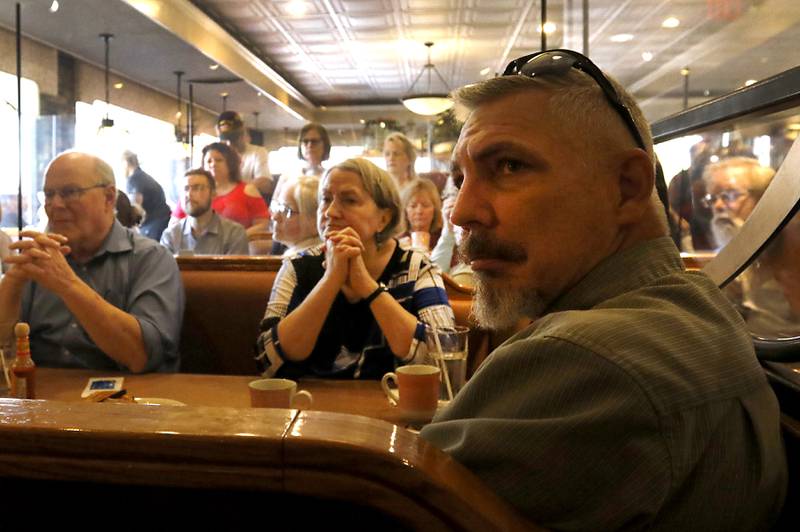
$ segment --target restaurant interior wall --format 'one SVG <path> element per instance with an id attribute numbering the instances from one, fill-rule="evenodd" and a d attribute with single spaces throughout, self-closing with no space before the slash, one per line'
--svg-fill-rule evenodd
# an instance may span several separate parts
<path id="1" fill-rule="evenodd" d="M 67 149 L 87 147 L 85 134 L 81 145 L 76 144 L 76 106 L 82 104 L 94 108 L 105 95 L 104 71 L 100 67 L 69 56 L 48 45 L 23 37 L 22 43 L 23 105 L 23 225 L 38 225 L 42 206 L 37 194 L 41 191 L 45 166 L 55 155 Z M 140 116 L 140 123 L 161 124 L 156 135 L 152 130 L 137 131 L 130 128 L 121 135 L 132 140 L 129 149 L 144 149 L 154 141 L 171 143 L 168 149 L 159 144 L 156 154 L 140 153 L 143 168 L 153 161 L 153 174 L 162 184 L 173 202 L 177 199 L 173 185 L 176 176 L 182 175 L 185 163 L 177 164 L 181 154 L 188 158 L 189 148 L 163 132 L 174 124 L 177 107 L 176 98 L 111 72 L 110 84 L 122 83 L 122 89 L 111 88 L 110 101 L 124 112 Z M 0 85 L 2 129 L 1 138 L 9 153 L 14 154 L 0 182 L 0 204 L 3 208 L 2 227 L 11 228 L 17 225 L 16 210 L 17 174 L 16 60 L 15 36 L 13 32 L 0 28 Z M 216 114 L 200 107 L 194 107 L 195 153 L 213 139 Z M 118 154 L 125 146 L 114 152 L 100 154 L 118 170 Z M 165 161 L 165 150 L 173 154 L 172 161 Z M 197 154 L 194 159 L 195 165 L 201 164 Z M 93 129 L 99 133 L 99 119 Z M 90 126 L 81 123 L 84 132 Z"/>

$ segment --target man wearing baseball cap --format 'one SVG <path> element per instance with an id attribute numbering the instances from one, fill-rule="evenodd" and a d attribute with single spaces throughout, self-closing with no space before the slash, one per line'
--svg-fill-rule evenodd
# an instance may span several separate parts
<path id="1" fill-rule="evenodd" d="M 250 144 L 250 138 L 241 115 L 235 111 L 224 111 L 219 116 L 216 125 L 217 133 L 221 141 L 226 143 L 233 147 L 241 156 L 241 177 L 244 182 L 252 182 L 263 196 L 267 197 L 272 193 L 273 184 L 268 162 L 268 151 L 263 147 Z"/>

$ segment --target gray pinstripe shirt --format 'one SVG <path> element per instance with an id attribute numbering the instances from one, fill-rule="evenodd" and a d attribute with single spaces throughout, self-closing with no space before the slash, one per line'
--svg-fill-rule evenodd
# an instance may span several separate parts
<path id="1" fill-rule="evenodd" d="M 779 510 L 785 493 L 787 472 L 780 436 L 778 405 L 757 362 L 741 318 L 705 274 L 684 272 L 677 250 L 667 237 L 643 243 L 606 259 L 554 304 L 548 314 L 497 348 L 448 408 L 421 432 L 424 437 L 453 456 L 535 522 L 546 527 L 569 530 L 648 529 L 671 530 L 764 530 Z"/>

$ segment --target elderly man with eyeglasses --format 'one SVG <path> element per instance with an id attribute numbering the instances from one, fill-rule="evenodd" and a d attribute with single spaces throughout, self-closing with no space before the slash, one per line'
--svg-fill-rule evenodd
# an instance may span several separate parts
<path id="1" fill-rule="evenodd" d="M 154 241 L 123 227 L 115 218 L 116 190 L 112 168 L 99 158 L 81 152 L 70 152 L 57 156 L 46 169 L 44 188 L 45 207 L 49 220 L 48 234 L 25 230 L 22 239 L 10 246 L 19 253 L 6 259 L 12 266 L 0 283 L 0 342 L 7 341 L 17 320 L 28 322 L 31 327 L 31 352 L 36 363 L 43 366 L 132 371 L 176 371 L 179 365 L 178 344 L 184 306 L 184 292 L 176 262 L 166 249 Z"/>
<path id="2" fill-rule="evenodd" d="M 764 530 L 779 512 L 786 489 L 786 464 L 780 437 L 778 404 L 758 363 L 742 319 L 706 275 L 686 272 L 668 232 L 663 202 L 664 184 L 656 182 L 650 129 L 632 97 L 581 54 L 565 50 L 554 50 L 512 61 L 504 75 L 457 91 L 456 100 L 468 113 L 453 155 L 453 178 L 460 188 L 450 219 L 465 230 L 460 249 L 473 269 L 477 286 L 473 313 L 482 326 L 504 329 L 525 318 L 530 323 L 495 350 L 451 403 L 420 434 L 469 468 L 531 520 L 548 528 L 568 530 Z"/>
<path id="3" fill-rule="evenodd" d="M 758 160 L 750 157 L 735 156 L 707 165 L 702 175 L 708 192 L 702 199 L 703 205 L 712 211 L 711 227 L 717 248 L 725 247 L 738 233 L 764 193 L 775 173 L 773 169 L 761 165 Z"/>

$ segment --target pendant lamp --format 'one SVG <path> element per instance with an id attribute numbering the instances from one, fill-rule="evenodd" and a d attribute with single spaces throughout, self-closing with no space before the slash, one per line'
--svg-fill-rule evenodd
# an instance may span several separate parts
<path id="1" fill-rule="evenodd" d="M 104 70 L 105 78 L 105 92 L 106 114 L 101 122 L 100 129 L 114 127 L 114 121 L 108 117 L 108 108 L 110 101 L 110 78 L 109 53 L 110 39 L 113 38 L 113 34 L 109 33 L 103 33 L 99 35 L 104 41 L 105 53 L 105 66 Z"/>
<path id="2" fill-rule="evenodd" d="M 425 116 L 431 116 L 439 114 L 450 109 L 455 104 L 448 96 L 450 90 L 444 78 L 436 68 L 431 61 L 431 49 L 434 44 L 433 42 L 426 42 L 427 52 L 427 62 L 415 79 L 407 93 L 401 100 L 404 106 L 410 111 L 417 114 Z M 436 93 L 432 91 L 432 76 L 434 72 L 436 74 L 447 92 L 441 93 Z M 427 88 L 425 93 L 414 93 L 415 87 L 423 76 L 427 74 Z"/>

